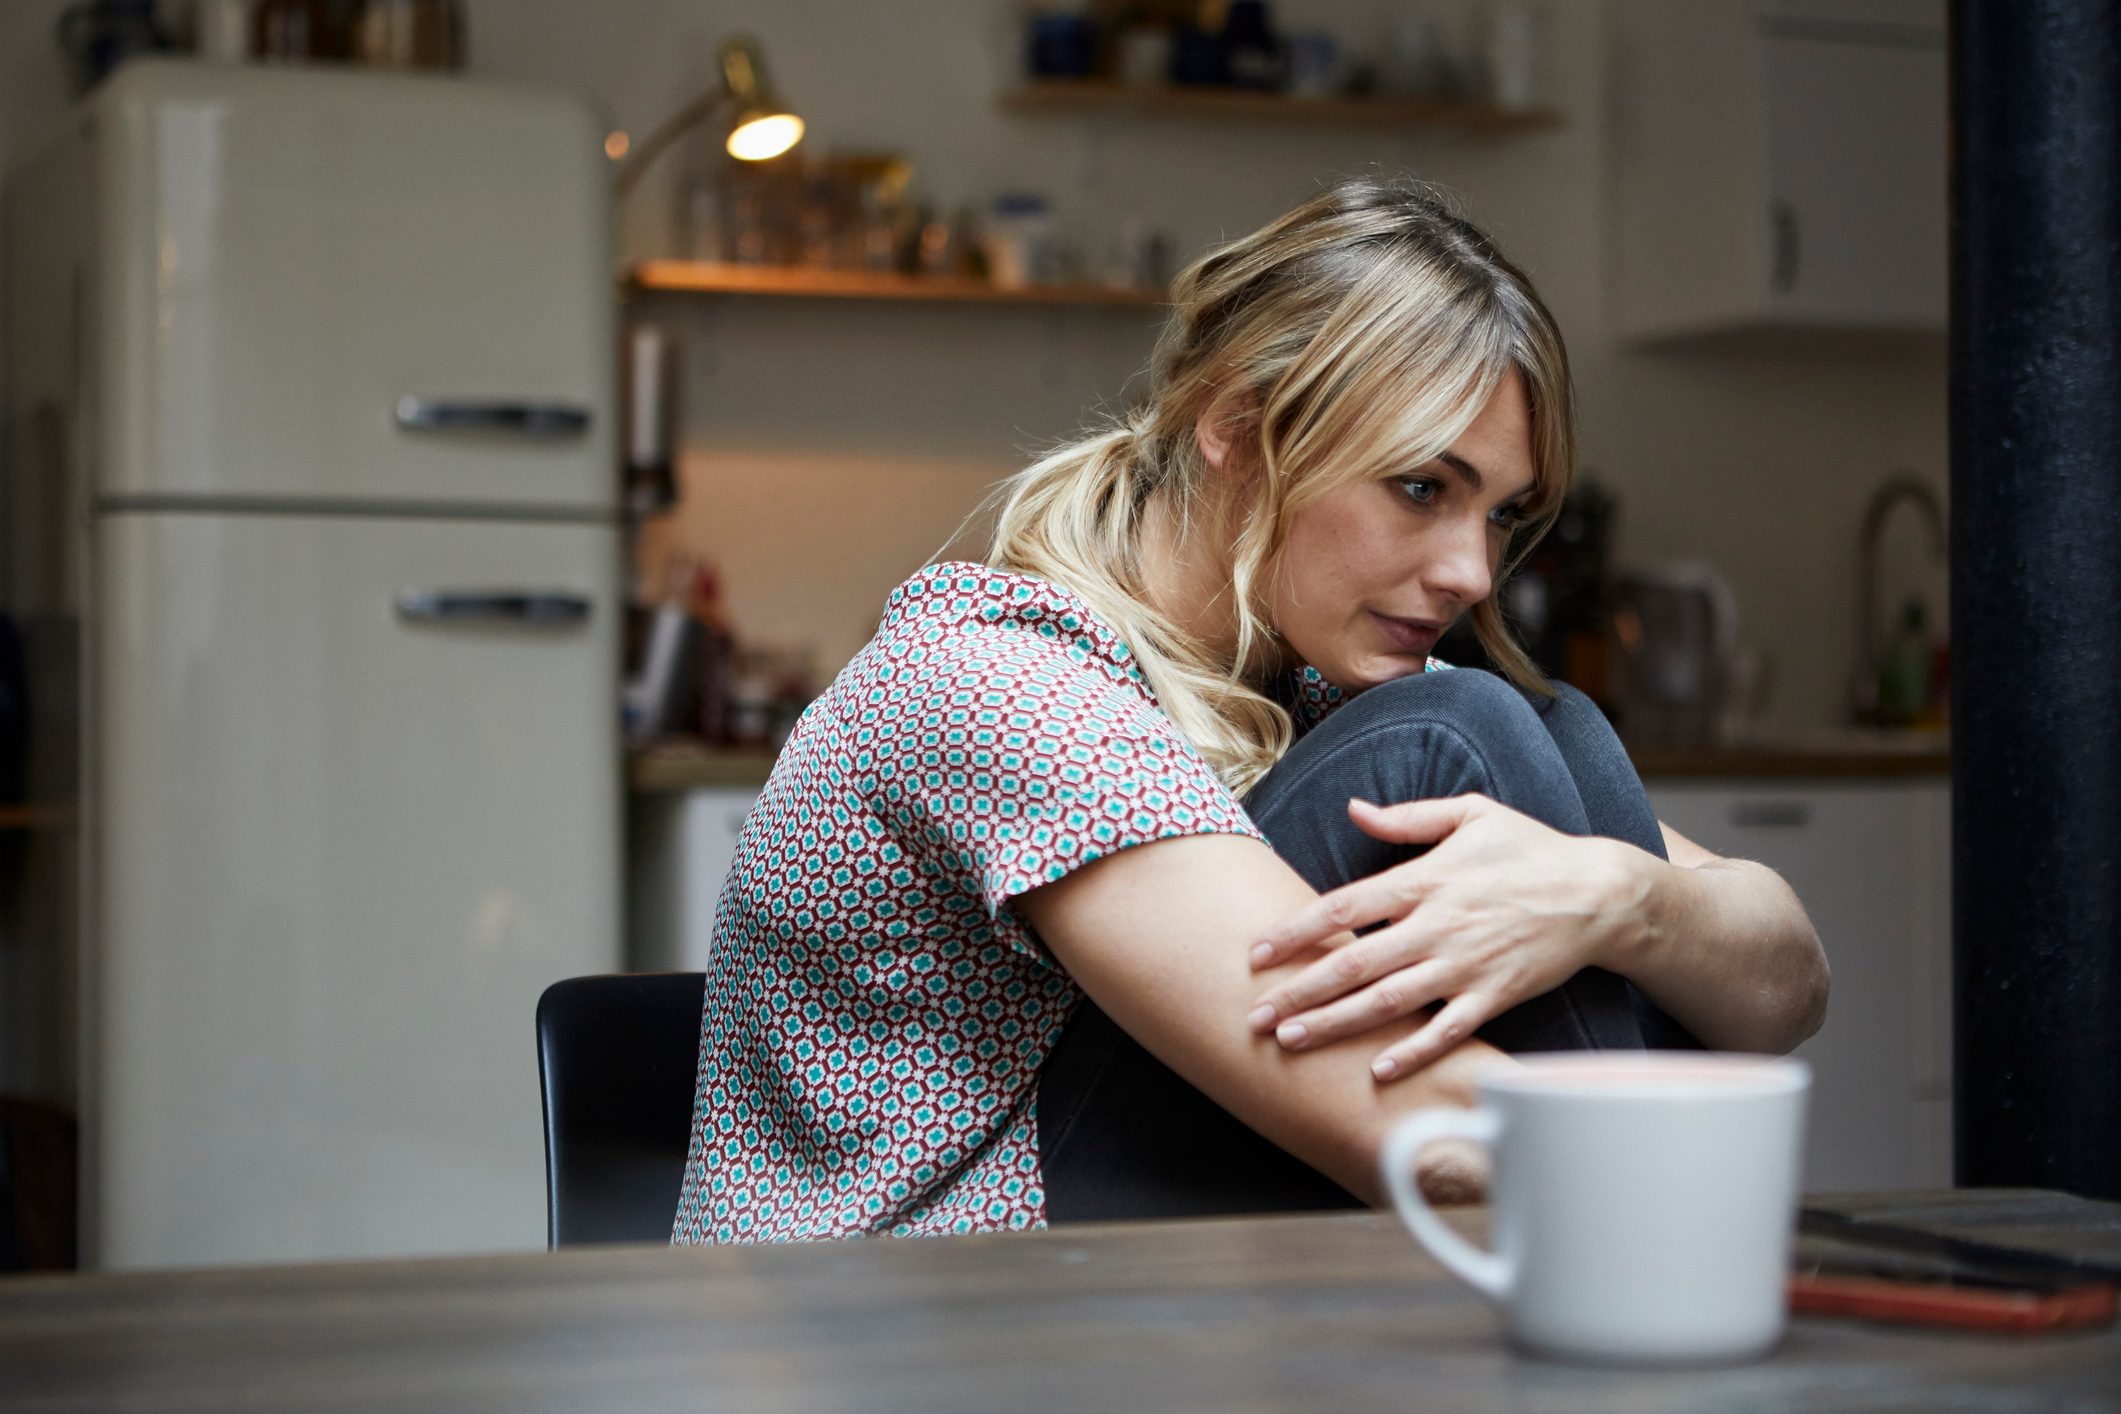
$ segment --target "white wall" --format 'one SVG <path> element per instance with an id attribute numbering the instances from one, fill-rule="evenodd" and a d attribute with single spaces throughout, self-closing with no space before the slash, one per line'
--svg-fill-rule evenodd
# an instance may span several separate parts
<path id="1" fill-rule="evenodd" d="M 1839 716 L 1853 659 L 1856 543 L 1862 501 L 1892 466 L 1911 465 L 1942 490 L 1945 462 L 1943 341 L 1823 336 L 1694 352 L 1622 353 L 1607 335 L 1603 308 L 1604 14 L 1596 0 L 1554 3 L 1552 91 L 1571 124 L 1553 135 L 1495 140 L 1352 129 L 1013 116 L 992 106 L 1014 63 L 1013 6 L 972 0 L 872 7 L 804 0 L 699 7 L 671 0 L 589 8 L 550 0 L 483 0 L 471 6 L 478 68 L 592 89 L 620 126 L 649 127 L 701 80 L 714 37 L 738 29 L 758 34 L 788 99 L 803 111 L 819 148 L 903 150 L 945 204 L 1014 186 L 1048 191 L 1087 241 L 1131 213 L 1171 231 L 1184 251 L 1272 218 L 1328 176 L 1371 166 L 1411 170 L 1454 186 L 1538 282 L 1570 339 L 1582 395 L 1583 461 L 1622 495 L 1622 553 L 1639 561 L 1700 555 L 1723 567 L 1737 585 L 1746 636 L 1766 648 L 1777 680 L 1770 716 L 1786 726 L 1828 725 Z M 1152 331 L 1135 314 L 738 303 L 655 305 L 697 343 L 687 405 L 686 508 L 669 537 L 721 562 L 739 623 L 762 637 L 812 642 L 833 663 L 859 644 L 884 590 L 947 534 L 986 485 L 1019 463 L 1021 450 L 1064 435 L 1097 399 L 1113 399 L 1146 355 Z M 1283 2 L 1282 20 L 1370 42 L 1409 4 Z M 1927 587 L 1939 613 L 1944 596 L 1910 520 L 1892 536 L 1889 584 Z"/>
<path id="2" fill-rule="evenodd" d="M 1602 0 L 1552 0 L 1553 92 L 1570 125 L 1555 133 L 1505 140 L 1294 125 L 1105 120 L 1000 114 L 991 99 L 1013 76 L 1017 6 L 1006 0 L 723 0 L 467 0 L 473 71 L 587 93 L 616 126 L 643 133 L 708 80 L 713 42 L 733 30 L 755 33 L 818 150 L 900 150 L 916 163 L 918 186 L 949 206 L 1006 188 L 1044 190 L 1090 247 L 1134 214 L 1171 233 L 1181 253 L 1270 219 L 1334 174 L 1371 167 L 1412 171 L 1451 184 L 1539 284 L 1569 337 L 1581 392 L 1583 461 L 1622 496 L 1622 554 L 1633 560 L 1702 556 L 1725 568 L 1738 590 L 1745 635 L 1768 650 L 1778 679 L 1771 717 L 1793 727 L 1836 720 L 1853 656 L 1856 538 L 1863 498 L 1892 466 L 1908 464 L 1942 489 L 1946 459 L 1943 341 L 1822 336 L 1682 352 L 1622 353 L 1607 335 L 1602 300 L 1605 15 Z M 645 310 L 688 338 L 683 514 L 652 538 L 652 550 L 682 546 L 719 562 L 739 628 L 764 641 L 809 644 L 829 670 L 860 644 L 888 587 L 943 542 L 990 484 L 1121 390 L 1148 355 L 1154 322 L 1142 312 L 659 299 Z M 61 0 L 0 3 L 0 157 L 60 107 L 64 81 L 48 34 Z M 1324 26 L 1359 44 L 1379 40 L 1394 15 L 1424 9 L 1462 19 L 1457 1 L 1281 0 L 1284 27 Z M 1894 535 L 1891 584 L 1926 584 L 1941 612 L 1941 582 L 1924 568 L 1912 519 Z M 664 224 L 653 179 L 625 227 L 634 248 L 648 247 Z"/>

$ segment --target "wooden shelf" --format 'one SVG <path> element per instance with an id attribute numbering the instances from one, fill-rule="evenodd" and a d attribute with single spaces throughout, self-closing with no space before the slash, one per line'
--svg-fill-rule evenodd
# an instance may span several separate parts
<path id="1" fill-rule="evenodd" d="M 630 789 L 637 794 L 661 794 L 719 787 L 758 789 L 764 785 L 776 761 L 776 753 L 768 749 L 716 748 L 689 738 L 665 738 L 636 749 L 628 755 L 627 776 Z"/>
<path id="2" fill-rule="evenodd" d="M 636 290 L 729 295 L 983 303 L 1043 306 L 1062 305 L 1149 308 L 1167 301 L 1164 289 L 1132 289 L 1090 284 L 1038 285 L 1021 288 L 1002 288 L 978 279 L 829 269 L 655 260 L 643 262 L 633 268 L 628 283 Z"/>
<path id="3" fill-rule="evenodd" d="M 1926 729 L 1853 728 L 1792 734 L 1700 746 L 1653 745 L 1628 741 L 1628 754 L 1642 777 L 1948 777 L 1951 771 L 1951 745 L 1949 731 L 1941 727 Z"/>
<path id="4" fill-rule="evenodd" d="M 71 823 L 72 811 L 63 807 L 46 807 L 18 805 L 0 805 L 0 832 L 30 831 L 60 827 Z"/>
<path id="5" fill-rule="evenodd" d="M 1629 747 L 1629 757 L 1643 779 L 1698 778 L 1788 778 L 1949 777 L 1952 768 L 1948 749 L 1942 747 L 1924 751 L 1842 751 L 1732 747 Z"/>
<path id="6" fill-rule="evenodd" d="M 1303 97 L 1232 89 L 1130 86 L 1102 80 L 1051 80 L 1030 83 L 1000 95 L 999 106 L 1012 112 L 1120 112 L 1151 116 L 1227 117 L 1320 122 L 1362 126 L 1439 126 L 1492 134 L 1533 131 L 1563 126 L 1563 115 L 1550 109 L 1507 109 L 1485 104 L 1382 97 Z"/>

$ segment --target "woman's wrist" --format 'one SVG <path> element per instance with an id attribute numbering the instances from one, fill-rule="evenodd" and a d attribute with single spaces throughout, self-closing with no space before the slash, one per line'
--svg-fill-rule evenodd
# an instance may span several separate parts
<path id="1" fill-rule="evenodd" d="M 1631 979 L 1639 979 L 1663 944 L 1674 933 L 1673 918 L 1683 909 L 1684 871 L 1643 850 L 1619 841 L 1599 839 L 1589 842 L 1599 847 L 1605 869 L 1607 902 L 1603 911 L 1606 921 L 1592 960 L 1597 966 Z"/>

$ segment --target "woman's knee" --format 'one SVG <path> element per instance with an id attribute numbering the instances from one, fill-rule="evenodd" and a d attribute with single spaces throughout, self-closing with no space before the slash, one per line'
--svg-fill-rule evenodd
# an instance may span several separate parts
<path id="1" fill-rule="evenodd" d="M 1547 684 L 1553 696 L 1544 698 L 1528 694 L 1528 699 L 1551 729 L 1558 724 L 1590 729 L 1610 736 L 1611 728 L 1602 710 L 1583 692 L 1563 682 L 1553 681 Z"/>
<path id="2" fill-rule="evenodd" d="M 1418 674 L 1384 683 L 1360 695 L 1343 713 L 1360 713 L 1357 720 L 1398 720 L 1413 724 L 1447 726 L 1485 755 L 1491 752 L 1510 754 L 1533 748 L 1548 737 L 1533 704 L 1521 690 L 1495 673 L 1474 669 Z"/>
<path id="3" fill-rule="evenodd" d="M 1251 805 L 1279 815 L 1293 804 L 1289 797 L 1322 793 L 1339 813 L 1351 793 L 1384 802 L 1475 792 L 1507 800 L 1541 798 L 1549 781 L 1566 782 L 1567 771 L 1551 737 L 1526 699 L 1505 680 L 1483 671 L 1458 670 L 1397 679 L 1364 691 L 1308 734 L 1261 784 Z"/>
<path id="4" fill-rule="evenodd" d="M 1629 754 L 1602 711 L 1580 691 L 1556 683 L 1556 698 L 1540 715 L 1576 783 L 1592 833 L 1627 841 L 1661 858 L 1665 853 L 1662 831 Z"/>
<path id="5" fill-rule="evenodd" d="M 1473 792 L 1489 795 L 1567 833 L 1585 833 L 1584 812 L 1564 760 L 1533 707 L 1516 687 L 1491 673 L 1462 669 L 1399 679 L 1365 690 L 1309 732 L 1246 798 L 1246 807 L 1274 847 L 1319 888 L 1327 875 L 1343 882 L 1390 861 L 1369 857 L 1381 847 L 1350 824 L 1346 808 L 1350 796 L 1388 803 Z M 1301 862 L 1325 854 L 1313 870 Z"/>
<path id="6" fill-rule="evenodd" d="M 1583 692 L 1564 682 L 1550 680 L 1547 685 L 1551 696 L 1544 698 L 1534 696 L 1530 698 L 1543 715 L 1551 713 L 1562 713 L 1573 715 L 1584 712 L 1598 713 L 1599 709 Z"/>

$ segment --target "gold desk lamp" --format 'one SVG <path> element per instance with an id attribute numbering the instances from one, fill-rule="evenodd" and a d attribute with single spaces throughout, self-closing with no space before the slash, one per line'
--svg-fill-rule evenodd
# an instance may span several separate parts
<path id="1" fill-rule="evenodd" d="M 730 155 L 743 161 L 763 161 L 784 154 L 801 140 L 805 124 L 781 102 L 768 81 L 758 45 L 748 36 L 725 40 L 717 50 L 723 81 L 687 104 L 636 146 L 616 137 L 606 151 L 624 159 L 615 179 L 615 194 L 623 200 L 655 158 L 687 131 L 727 107 L 731 115 L 725 146 Z"/>

